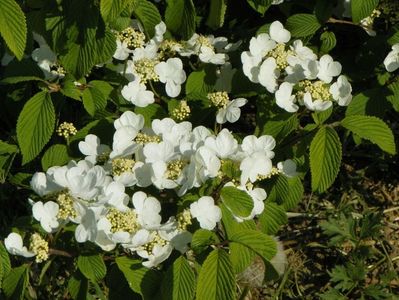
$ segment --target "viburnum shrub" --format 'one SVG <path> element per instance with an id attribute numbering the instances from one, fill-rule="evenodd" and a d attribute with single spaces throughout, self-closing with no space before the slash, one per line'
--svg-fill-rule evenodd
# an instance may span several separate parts
<path id="1" fill-rule="evenodd" d="M 32 192 L 26 203 L 32 217 L 19 216 L 1 245 L 0 286 L 5 297 L 43 299 L 51 295 L 76 299 L 121 297 L 153 299 L 237 299 L 236 275 L 242 272 L 258 257 L 265 263 L 265 280 L 274 280 L 284 273 L 286 262 L 282 246 L 275 235 L 286 220 L 286 211 L 294 209 L 304 193 L 303 183 L 309 170 L 312 191 L 322 193 L 330 187 L 339 173 L 343 147 L 351 133 L 355 144 L 367 139 L 391 155 L 396 153 L 392 131 L 373 109 L 379 94 L 398 111 L 399 34 L 398 13 L 385 1 L 268 1 L 248 0 L 249 4 L 212 0 L 196 7 L 191 0 L 169 0 L 155 4 L 147 0 L 55 1 L 26 1 L 0 0 L 0 32 L 3 38 L 1 81 L 11 119 L 0 143 L 2 179 Z M 345 49 L 333 31 L 340 33 L 340 26 L 348 26 L 365 45 L 363 49 Z M 235 6 L 258 11 L 262 25 L 236 24 Z M 247 33 L 232 30 L 241 27 L 253 26 Z"/>

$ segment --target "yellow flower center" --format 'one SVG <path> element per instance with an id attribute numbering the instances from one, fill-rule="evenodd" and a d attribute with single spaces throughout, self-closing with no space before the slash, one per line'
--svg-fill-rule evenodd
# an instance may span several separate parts
<path id="1" fill-rule="evenodd" d="M 113 208 L 111 208 L 106 216 L 106 217 L 110 222 L 112 226 L 110 231 L 114 233 L 122 231 L 125 232 L 132 233 L 136 232 L 139 228 L 139 225 L 137 221 L 137 216 L 134 210 L 129 210 L 125 212 L 118 211 L 117 209 Z"/>
<path id="2" fill-rule="evenodd" d="M 137 143 L 143 145 L 153 142 L 154 143 L 159 143 L 161 142 L 161 138 L 159 136 L 155 135 L 148 135 L 144 133 L 138 133 L 135 139 L 133 140 Z"/>
<path id="3" fill-rule="evenodd" d="M 283 44 L 278 44 L 275 48 L 267 53 L 268 58 L 269 57 L 273 57 L 276 61 L 277 66 L 280 70 L 285 69 L 288 65 L 287 59 L 288 55 L 292 54 L 293 52 L 290 50 L 285 51 L 285 45 Z"/>
<path id="4" fill-rule="evenodd" d="M 224 92 L 220 92 L 208 93 L 207 98 L 211 101 L 212 105 L 218 108 L 225 108 L 229 102 L 230 102 L 229 97 L 227 92 L 223 91 Z"/>
<path id="5" fill-rule="evenodd" d="M 117 39 L 119 39 L 122 43 L 125 42 L 130 49 L 139 48 L 143 47 L 145 42 L 145 36 L 143 32 L 137 31 L 130 27 L 129 27 L 116 34 Z"/>
<path id="6" fill-rule="evenodd" d="M 119 176 L 126 172 L 132 172 L 132 169 L 135 163 L 136 162 L 132 159 L 121 158 L 117 158 L 113 160 L 112 161 L 112 175 L 115 176 Z"/>
<path id="7" fill-rule="evenodd" d="M 318 100 L 327 101 L 331 100 L 332 96 L 329 90 L 330 85 L 322 81 L 318 81 L 312 82 L 308 80 L 305 80 L 299 83 L 299 87 L 303 89 L 302 93 L 300 92 L 299 91 L 298 96 L 303 97 L 304 93 L 308 92 L 311 94 L 312 98 Z"/>
<path id="8" fill-rule="evenodd" d="M 186 119 L 190 116 L 191 110 L 186 101 L 181 101 L 178 106 L 174 109 L 172 110 L 171 114 L 172 118 L 178 121 L 182 121 Z"/>
<path id="9" fill-rule="evenodd" d="M 178 226 L 178 230 L 182 231 L 186 231 L 188 226 L 192 224 L 191 220 L 192 218 L 191 214 L 189 210 L 190 209 L 186 209 L 177 215 Z"/>
<path id="10" fill-rule="evenodd" d="M 58 128 L 56 131 L 59 136 L 63 136 L 66 139 L 70 136 L 76 135 L 77 131 L 77 130 L 73 124 L 74 123 L 63 122 Z"/>
<path id="11" fill-rule="evenodd" d="M 176 160 L 168 163 L 167 166 L 166 177 L 171 180 L 177 180 L 181 173 L 184 166 L 185 166 L 185 162 L 181 160 Z"/>
<path id="12" fill-rule="evenodd" d="M 59 205 L 59 211 L 57 217 L 63 220 L 67 220 L 69 217 L 73 218 L 77 218 L 77 213 L 73 205 L 73 198 L 67 193 L 60 193 L 57 198 L 56 200 Z"/>
<path id="13" fill-rule="evenodd" d="M 38 233 L 35 233 L 31 236 L 30 241 L 30 251 L 31 251 L 36 254 L 36 262 L 39 263 L 47 260 L 49 256 L 49 249 L 48 242 L 41 237 Z"/>
<path id="14" fill-rule="evenodd" d="M 159 77 L 155 72 L 154 68 L 158 61 L 147 58 L 143 58 L 134 62 L 134 68 L 135 72 L 139 75 L 141 79 L 141 83 L 145 84 L 148 81 L 159 81 Z"/>

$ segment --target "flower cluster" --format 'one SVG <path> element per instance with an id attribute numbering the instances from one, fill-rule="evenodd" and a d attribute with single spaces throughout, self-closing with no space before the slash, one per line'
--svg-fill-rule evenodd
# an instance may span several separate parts
<path id="1" fill-rule="evenodd" d="M 266 193 L 262 188 L 254 187 L 257 181 L 266 179 L 280 173 L 290 176 L 295 175 L 295 163 L 290 160 L 273 165 L 275 141 L 271 136 L 246 136 L 240 144 L 226 128 L 215 134 L 203 126 L 192 128 L 192 123 L 185 121 L 178 123 L 169 118 L 154 120 L 150 128 L 144 126 L 144 117 L 127 110 L 114 123 L 115 130 L 112 147 L 102 144 L 97 136 L 90 134 L 79 144 L 79 148 L 85 159 L 77 162 L 72 160 L 66 166 L 55 166 L 48 169 L 46 173 L 40 172 L 35 173 L 31 181 L 32 189 L 41 197 L 35 201 L 31 200 L 33 218 L 38 221 L 44 231 L 48 233 L 55 232 L 68 223 L 75 223 L 75 238 L 78 243 L 92 242 L 105 251 L 111 251 L 119 245 L 128 253 L 132 255 L 136 254 L 144 259 L 143 265 L 150 267 L 156 266 L 169 257 L 173 249 L 183 252 L 187 251 L 191 236 L 189 229 L 195 218 L 201 228 L 213 230 L 221 219 L 222 213 L 218 205 L 218 198 L 213 195 L 202 196 L 181 207 L 176 216 L 167 216 L 162 210 L 162 203 L 174 200 L 161 197 L 162 193 L 157 193 L 158 199 L 142 190 L 151 186 L 161 191 L 172 190 L 181 197 L 193 189 L 203 186 L 209 179 L 218 180 L 224 186 L 233 186 L 246 192 L 253 201 L 253 211 L 247 216 L 234 216 L 238 222 L 251 219 L 263 212 Z M 47 242 L 37 235 L 32 235 L 30 251 L 23 247 L 22 238 L 11 232 L 5 244 L 10 253 L 30 257 L 35 255 L 38 262 L 47 260 L 49 249 Z M 236 178 L 231 178 L 224 174 L 223 167 L 227 163 L 235 165 L 240 171 Z"/>
<path id="2" fill-rule="evenodd" d="M 341 64 L 333 60 L 331 56 L 323 55 L 319 60 L 316 54 L 309 48 L 303 45 L 302 40 L 296 40 L 290 43 L 291 35 L 289 31 L 285 29 L 279 21 L 275 21 L 270 25 L 269 34 L 263 32 L 250 40 L 249 51 L 243 52 L 241 56 L 244 74 L 253 82 L 259 83 L 266 88 L 268 92 L 275 93 L 276 102 L 278 106 L 289 112 L 295 112 L 299 109 L 299 105 L 303 105 L 308 109 L 314 111 L 322 111 L 330 108 L 335 100 L 340 106 L 345 106 L 349 104 L 352 98 L 352 89 L 350 84 L 345 76 L 341 75 Z M 336 77 L 338 77 L 334 83 L 333 80 Z"/>

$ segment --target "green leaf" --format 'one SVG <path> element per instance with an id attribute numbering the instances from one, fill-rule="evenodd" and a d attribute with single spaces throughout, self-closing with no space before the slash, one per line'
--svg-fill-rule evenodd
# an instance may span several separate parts
<path id="1" fill-rule="evenodd" d="M 229 240 L 243 245 L 244 246 L 249 248 L 255 252 L 263 258 L 263 259 L 268 260 L 272 259 L 277 253 L 277 248 L 276 243 L 273 238 L 263 233 L 256 230 L 241 230 L 243 231 L 238 231 L 229 237 Z"/>
<path id="2" fill-rule="evenodd" d="M 252 8 L 263 16 L 272 3 L 272 0 L 247 0 L 247 1 Z"/>
<path id="3" fill-rule="evenodd" d="M 238 243 L 232 242 L 230 242 L 229 245 L 230 253 L 230 257 L 235 274 L 238 274 L 242 272 L 250 265 L 254 258 L 256 254 L 256 253 L 249 248 Z"/>
<path id="4" fill-rule="evenodd" d="M 89 82 L 82 95 L 84 107 L 88 113 L 92 116 L 98 111 L 103 110 L 106 106 L 108 98 L 110 94 L 113 89 L 111 85 L 104 81 L 94 80 Z"/>
<path id="5" fill-rule="evenodd" d="M 321 44 L 320 49 L 320 54 L 326 54 L 330 52 L 336 45 L 336 38 L 334 32 L 333 32 L 326 31 L 322 33 L 320 37 Z"/>
<path id="6" fill-rule="evenodd" d="M 259 216 L 259 222 L 262 232 L 272 235 L 276 234 L 280 227 L 288 221 L 287 216 L 285 211 L 283 207 L 275 203 L 267 202 L 265 205 L 264 211 Z"/>
<path id="7" fill-rule="evenodd" d="M 287 19 L 286 28 L 290 31 L 292 36 L 295 37 L 304 37 L 312 35 L 321 27 L 321 25 L 315 15 L 311 14 L 296 14 L 291 16 Z"/>
<path id="8" fill-rule="evenodd" d="M 79 270 L 77 270 L 68 281 L 68 291 L 72 298 L 72 299 L 77 300 L 83 300 L 87 299 L 88 290 L 89 286 L 88 285 L 88 281 L 82 274 Z"/>
<path id="9" fill-rule="evenodd" d="M 271 188 L 267 190 L 268 195 L 267 202 L 275 202 L 282 205 L 285 210 L 289 210 L 295 208 L 299 202 L 302 198 L 304 191 L 303 185 L 301 180 L 299 176 L 296 176 L 292 178 L 289 178 L 283 175 L 280 175 L 276 178 L 270 182 Z"/>
<path id="10" fill-rule="evenodd" d="M 323 124 L 331 115 L 333 111 L 333 108 L 331 107 L 324 111 L 313 112 L 312 115 L 312 117 L 315 123 L 319 125 Z"/>
<path id="11" fill-rule="evenodd" d="M 17 153 L 18 151 L 18 147 L 15 145 L 9 144 L 0 140 L 0 155 L 4 154 L 8 154 Z"/>
<path id="12" fill-rule="evenodd" d="M 187 79 L 185 87 L 186 91 L 187 99 L 192 100 L 207 100 L 207 94 L 213 90 L 216 79 L 216 73 L 214 68 L 211 65 L 210 67 L 206 67 L 201 70 L 191 72 Z"/>
<path id="13" fill-rule="evenodd" d="M 220 242 L 219 239 L 216 234 L 212 231 L 207 230 L 203 229 L 199 229 L 194 232 L 191 242 L 191 247 L 196 253 L 200 253 L 206 249 L 209 245 L 216 244 Z"/>
<path id="14" fill-rule="evenodd" d="M 223 26 L 224 21 L 225 19 L 225 15 L 227 7 L 227 0 L 211 0 L 208 17 L 206 23 L 206 25 L 215 30 Z"/>
<path id="15" fill-rule="evenodd" d="M 17 138 L 23 157 L 22 164 L 26 164 L 35 158 L 40 152 L 50 139 L 54 130 L 55 122 L 55 113 L 52 101 L 50 95 L 47 91 L 41 91 L 33 96 L 24 106 L 18 118 L 17 127 Z"/>
<path id="16" fill-rule="evenodd" d="M 18 60 L 22 59 L 26 45 L 27 35 L 27 28 L 25 16 L 23 12 L 17 2 L 13 0 L 0 0 L 0 33 L 10 50 L 14 53 Z"/>
<path id="17" fill-rule="evenodd" d="M 392 132 L 388 125 L 378 118 L 371 116 L 347 116 L 341 123 L 342 126 L 364 139 L 368 140 L 377 145 L 383 150 L 391 154 L 396 154 L 396 149 L 394 137 Z"/>
<path id="18" fill-rule="evenodd" d="M 145 32 L 148 37 L 153 37 L 155 32 L 155 26 L 159 24 L 161 21 L 161 17 L 159 12 L 156 6 L 152 3 L 146 0 L 136 0 L 135 3 L 134 11 L 133 12 L 134 16 L 138 19 L 143 26 Z"/>
<path id="19" fill-rule="evenodd" d="M 4 242 L 0 242 L 0 290 L 2 287 L 3 278 L 6 277 L 11 270 L 11 265 L 8 253 L 3 243 Z"/>
<path id="20" fill-rule="evenodd" d="M 183 39 L 188 39 L 192 36 L 195 31 L 195 25 L 196 13 L 194 5 L 192 0 L 167 0 L 167 7 L 165 13 L 165 22 L 169 30 L 175 34 L 179 35 L 183 37 Z"/>
<path id="21" fill-rule="evenodd" d="M 389 100 L 388 92 L 387 88 L 383 87 L 384 88 L 376 88 L 362 91 L 362 92 L 354 96 L 352 100 L 346 110 L 345 114 L 346 116 L 357 115 L 365 115 L 380 116 L 380 117 L 384 116 L 386 112 L 389 108 L 389 103 L 385 100 L 387 99 Z"/>
<path id="22" fill-rule="evenodd" d="M 399 112 L 399 81 L 398 81 L 389 85 L 388 88 L 390 92 L 390 95 L 387 96 L 387 99 L 392 105 L 395 110 L 395 111 Z"/>
<path id="23" fill-rule="evenodd" d="M 351 3 L 352 20 L 356 23 L 358 23 L 363 19 L 371 15 L 371 14 L 378 4 L 380 0 L 352 0 Z"/>
<path id="24" fill-rule="evenodd" d="M 253 209 L 254 205 L 252 198 L 244 191 L 238 189 L 238 188 L 231 186 L 226 186 L 228 187 L 223 187 L 220 193 L 220 196 L 223 202 L 231 211 L 235 216 L 240 217 L 248 217 L 251 213 Z"/>
<path id="25" fill-rule="evenodd" d="M 110 270 L 107 274 L 106 282 L 109 289 L 108 300 L 118 300 L 123 299 L 136 300 L 140 300 L 143 298 L 139 294 L 135 293 L 129 286 L 123 273 L 121 272 L 116 264 L 112 264 Z"/>
<path id="26" fill-rule="evenodd" d="M 116 262 L 119 268 L 123 273 L 130 287 L 133 291 L 142 295 L 144 300 L 148 299 L 149 300 L 156 299 L 156 295 L 158 292 L 159 287 L 159 283 L 162 281 L 162 277 L 161 273 L 155 270 L 149 269 L 143 266 L 140 260 L 130 258 L 125 256 L 121 256 L 116 258 Z"/>
<path id="27" fill-rule="evenodd" d="M 47 150 L 44 154 L 41 161 L 42 168 L 45 172 L 49 168 L 53 166 L 62 166 L 66 164 L 67 164 L 70 159 L 69 155 L 68 154 L 67 146 L 62 144 L 57 144 L 53 145 L 49 148 Z"/>
<path id="28" fill-rule="evenodd" d="M 227 235 L 227 237 L 229 237 L 235 233 L 240 231 L 249 229 L 254 230 L 256 229 L 255 221 L 251 220 L 246 220 L 243 222 L 238 222 L 233 216 L 229 208 L 227 208 L 225 204 L 221 204 L 220 207 L 222 211 L 222 222 Z"/>
<path id="29" fill-rule="evenodd" d="M 312 191 L 324 192 L 329 188 L 334 181 L 339 171 L 342 155 L 342 147 L 338 136 L 335 130 L 329 127 L 321 127 L 313 139 L 310 146 L 310 161 L 312 189 Z"/>
<path id="30" fill-rule="evenodd" d="M 33 76 L 15 76 L 13 77 L 7 77 L 1 80 L 0 83 L 12 84 L 29 81 L 43 81 L 45 80 L 39 77 Z"/>
<path id="31" fill-rule="evenodd" d="M 196 300 L 226 300 L 235 299 L 235 280 L 232 265 L 228 255 L 223 249 L 214 249 L 209 255 L 204 262 L 198 277 L 197 292 Z"/>
<path id="32" fill-rule="evenodd" d="M 179 258 L 175 260 L 173 264 L 168 270 L 162 282 L 162 299 L 169 300 L 169 299 L 178 300 L 189 300 L 193 299 L 194 294 L 195 282 L 195 277 L 194 273 L 186 259 L 182 255 Z"/>
<path id="33" fill-rule="evenodd" d="M 131 0 L 101 0 L 100 3 L 100 11 L 104 21 L 108 22 L 112 21 L 118 17 L 126 7 L 130 4 Z"/>
<path id="34" fill-rule="evenodd" d="M 104 278 L 106 274 L 107 270 L 102 257 L 99 255 L 81 255 L 78 257 L 77 264 L 79 269 L 85 277 L 95 282 L 96 282 Z"/>
<path id="35" fill-rule="evenodd" d="M 26 264 L 13 269 L 12 269 L 4 279 L 2 288 L 6 299 L 20 299 L 20 300 L 24 298 L 24 293 L 27 287 L 28 283 L 28 267 Z"/>
<path id="36" fill-rule="evenodd" d="M 290 134 L 290 133 L 298 128 L 299 124 L 298 116 L 294 114 L 280 114 L 275 117 L 271 118 L 265 115 L 263 116 L 259 116 L 257 124 L 260 128 L 260 132 L 264 135 L 264 134 L 271 135 L 277 140 L 281 140 Z M 267 121 L 263 125 L 261 124 L 263 120 Z"/>

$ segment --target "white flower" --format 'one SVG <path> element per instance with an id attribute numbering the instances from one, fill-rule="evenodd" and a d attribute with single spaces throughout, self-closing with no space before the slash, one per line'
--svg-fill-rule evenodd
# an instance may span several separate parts
<path id="1" fill-rule="evenodd" d="M 312 100 L 312 97 L 310 93 L 308 92 L 307 91 L 304 95 L 303 101 L 305 106 L 310 110 L 315 111 L 322 111 L 326 110 L 332 106 L 332 102 L 328 100 L 329 101 L 325 101 L 318 99 Z"/>
<path id="2" fill-rule="evenodd" d="M 169 142 L 167 141 L 163 141 L 159 143 L 149 143 L 144 146 L 143 153 L 145 157 L 145 161 L 148 163 L 152 163 L 154 162 L 161 161 L 166 162 L 172 160 L 176 156 L 173 145 Z"/>
<path id="3" fill-rule="evenodd" d="M 129 209 L 128 208 L 129 197 L 125 192 L 125 187 L 122 183 L 115 181 L 113 181 L 104 189 L 103 194 L 99 197 L 98 201 L 103 204 L 107 204 L 123 212 Z"/>
<path id="4" fill-rule="evenodd" d="M 157 199 L 153 197 L 149 197 L 143 192 L 140 191 L 133 194 L 132 199 L 133 204 L 138 217 L 138 220 L 141 226 L 146 229 L 156 229 L 160 227 L 161 219 L 160 213 L 161 209 L 161 205 Z"/>
<path id="5" fill-rule="evenodd" d="M 166 29 L 166 25 L 162 20 L 160 23 L 155 26 L 155 34 L 153 38 L 151 39 L 153 40 L 158 44 L 160 44 L 163 40 L 164 39 L 163 37 L 165 33 L 167 28 Z"/>
<path id="6" fill-rule="evenodd" d="M 279 89 L 275 92 L 276 104 L 288 112 L 295 112 L 297 111 L 299 107 L 295 103 L 295 95 L 292 95 L 293 85 L 287 82 L 283 82 L 279 87 Z"/>
<path id="7" fill-rule="evenodd" d="M 161 62 L 157 64 L 154 68 L 155 71 L 158 76 L 160 81 L 166 84 L 166 91 L 167 95 L 171 97 L 175 97 L 179 95 L 181 90 L 181 84 L 185 82 L 186 76 L 181 59 L 177 58 L 170 58 L 165 62 Z"/>
<path id="8" fill-rule="evenodd" d="M 277 67 L 277 64 L 275 59 L 271 57 L 269 57 L 261 65 L 258 77 L 259 83 L 265 87 L 270 93 L 274 93 L 276 90 L 278 86 L 277 80 L 280 75 L 280 73 Z"/>
<path id="9" fill-rule="evenodd" d="M 340 63 L 335 61 L 333 61 L 333 59 L 330 55 L 326 54 L 321 57 L 319 61 L 319 70 L 317 76 L 319 79 L 329 84 L 332 80 L 332 78 L 337 76 L 341 73 L 342 67 Z"/>
<path id="10" fill-rule="evenodd" d="M 53 181 L 51 179 L 49 175 L 42 172 L 36 172 L 32 177 L 30 184 L 32 188 L 38 195 L 42 196 L 63 189 Z M 52 171 L 51 167 L 48 171 L 48 173 Z"/>
<path id="11" fill-rule="evenodd" d="M 352 89 L 351 85 L 347 79 L 344 75 L 340 75 L 334 84 L 331 85 L 329 90 L 334 100 L 336 100 L 340 106 L 348 106 L 352 99 Z"/>
<path id="12" fill-rule="evenodd" d="M 42 227 L 45 231 L 49 233 L 52 232 L 59 227 L 59 224 L 57 216 L 59 211 L 59 205 L 53 201 L 49 201 L 44 204 L 40 201 L 39 201 L 34 204 L 32 208 L 33 216 L 37 221 L 39 221 Z"/>
<path id="13" fill-rule="evenodd" d="M 281 173 L 282 172 L 285 176 L 289 177 L 293 177 L 297 175 L 296 168 L 296 164 L 293 160 L 289 159 L 282 162 L 278 162 L 277 167 Z"/>
<path id="14" fill-rule="evenodd" d="M 32 56 L 33 60 L 35 60 L 40 68 L 44 73 L 46 79 L 52 79 L 56 78 L 59 74 L 55 72 L 52 72 L 51 67 L 55 65 L 57 60 L 56 56 L 52 50 L 51 51 L 50 47 L 44 44 L 34 50 L 33 49 Z"/>
<path id="15" fill-rule="evenodd" d="M 231 123 L 233 123 L 237 121 L 240 117 L 241 112 L 240 107 L 244 106 L 247 102 L 247 99 L 243 98 L 238 98 L 229 102 L 226 107 L 222 108 L 219 109 L 216 118 L 217 123 L 222 124 L 223 124 L 227 121 Z"/>
<path id="16" fill-rule="evenodd" d="M 146 250 L 139 250 L 138 249 L 137 254 L 143 258 L 147 259 L 149 260 L 142 263 L 144 267 L 150 268 L 158 266 L 161 262 L 165 261 L 170 255 L 173 249 L 172 245 L 170 245 L 170 243 L 165 244 L 167 245 L 155 244 L 153 247 L 151 253 Z"/>
<path id="17" fill-rule="evenodd" d="M 222 65 L 226 62 L 227 58 L 227 55 L 223 53 L 215 53 L 215 52 L 212 48 L 205 46 L 201 46 L 200 49 L 199 58 L 202 62 L 209 63 L 217 65 Z"/>
<path id="18" fill-rule="evenodd" d="M 76 227 L 75 232 L 75 238 L 77 242 L 82 243 L 87 242 L 85 241 L 90 241 L 94 242 L 97 234 L 97 223 L 94 211 L 92 209 L 84 207 L 85 206 L 80 206 L 81 209 L 82 207 L 81 218 L 81 223 Z"/>
<path id="19" fill-rule="evenodd" d="M 222 214 L 220 208 L 214 204 L 214 199 L 209 196 L 202 196 L 199 200 L 195 202 L 190 205 L 190 212 L 193 218 L 196 218 L 200 224 L 201 228 L 210 230 L 214 229 L 217 223 L 221 220 Z"/>
<path id="20" fill-rule="evenodd" d="M 139 107 L 145 107 L 151 104 L 155 101 L 153 92 L 147 90 L 145 85 L 140 82 L 140 78 L 136 77 L 134 81 L 130 82 L 127 86 L 124 86 L 121 92 L 122 96 L 128 101 Z"/>
<path id="21" fill-rule="evenodd" d="M 133 127 L 136 131 L 140 131 L 144 126 L 144 118 L 143 116 L 139 114 L 135 114 L 134 112 L 130 111 L 125 111 L 119 118 L 115 120 L 114 125 L 115 129 L 118 129 L 122 127 L 128 126 Z"/>
<path id="22" fill-rule="evenodd" d="M 110 154 L 111 159 L 118 157 L 124 157 L 130 155 L 135 151 L 138 146 L 138 144 L 134 142 L 134 139 L 137 135 L 138 131 L 134 127 L 130 126 L 125 126 L 116 130 L 114 134 L 113 139 L 112 151 Z"/>
<path id="23" fill-rule="evenodd" d="M 276 41 L 278 43 L 286 43 L 290 40 L 291 36 L 290 32 L 284 28 L 284 27 L 281 22 L 277 21 L 275 21 L 270 25 L 269 32 L 270 36 L 272 40 Z"/>
<path id="24" fill-rule="evenodd" d="M 4 240 L 4 244 L 8 252 L 13 255 L 18 255 L 26 257 L 32 257 L 36 255 L 36 254 L 28 250 L 26 246 L 23 246 L 23 241 L 21 236 L 17 233 L 11 232 Z"/>
<path id="25" fill-rule="evenodd" d="M 272 163 L 270 159 L 264 153 L 260 152 L 256 152 L 242 160 L 240 166 L 241 174 L 240 181 L 242 186 L 246 185 L 247 181 L 254 182 L 257 180 L 258 175 L 267 175 L 271 172 L 272 168 Z"/>
<path id="26" fill-rule="evenodd" d="M 133 53 L 133 51 L 129 49 L 127 43 L 125 42 L 121 42 L 121 41 L 117 39 L 116 41 L 116 45 L 117 47 L 115 52 L 113 56 L 116 59 L 120 60 L 124 60 L 128 58 L 131 53 Z"/>
<path id="27" fill-rule="evenodd" d="M 255 56 L 251 55 L 249 51 L 248 51 L 241 53 L 241 61 L 243 65 L 243 71 L 245 75 L 249 78 L 251 82 L 258 83 L 259 81 L 258 77 L 260 69 L 260 65 L 262 61 L 262 56 L 258 55 L 259 56 Z"/>
<path id="28" fill-rule="evenodd" d="M 244 138 L 241 145 L 242 150 L 248 155 L 252 155 L 253 153 L 260 152 L 265 154 L 270 159 L 274 157 L 274 152 L 272 151 L 274 148 L 276 144 L 275 140 L 272 136 L 268 135 L 264 135 L 260 137 L 259 138 L 253 135 L 249 135 Z"/>
<path id="29" fill-rule="evenodd" d="M 229 158 L 235 154 L 238 148 L 238 144 L 237 140 L 236 140 L 228 129 L 224 128 L 216 137 L 212 136 L 206 138 L 205 142 L 205 146 L 211 149 L 217 154 L 219 158 L 224 159 Z"/>
<path id="30" fill-rule="evenodd" d="M 107 145 L 101 144 L 100 145 L 100 140 L 96 135 L 90 134 L 85 137 L 85 141 L 80 141 L 78 145 L 80 152 L 85 155 L 87 160 L 94 164 L 96 163 L 97 156 L 101 155 L 110 151 L 110 149 Z"/>
<path id="31" fill-rule="evenodd" d="M 276 42 L 270 38 L 270 36 L 266 33 L 262 33 L 257 36 L 251 38 L 249 47 L 250 53 L 251 55 L 256 57 L 257 56 L 263 57 L 264 56 L 270 51 L 276 47 Z"/>
<path id="32" fill-rule="evenodd" d="M 399 43 L 396 44 L 392 46 L 392 50 L 389 52 L 387 56 L 384 60 L 384 65 L 387 71 L 389 72 L 393 72 L 399 68 Z"/>

